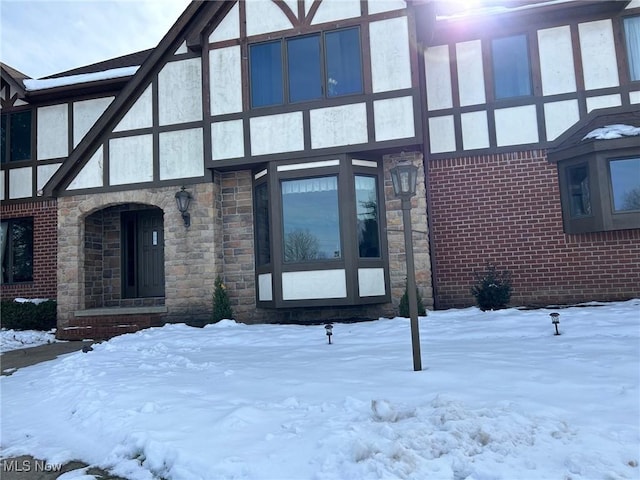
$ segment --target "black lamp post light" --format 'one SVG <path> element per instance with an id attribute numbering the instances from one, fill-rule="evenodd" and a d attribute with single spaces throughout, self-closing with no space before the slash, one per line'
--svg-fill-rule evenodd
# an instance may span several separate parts
<path id="1" fill-rule="evenodd" d="M 414 165 L 410 163 L 404 163 L 396 166 L 390 170 L 395 195 L 402 200 L 403 221 L 407 270 L 407 290 L 409 306 L 411 329 L 413 360 L 414 371 L 422 371 L 419 332 L 414 262 L 411 217 L 411 198 L 416 194 L 416 188 L 418 168 Z M 403 151 L 400 158 L 404 158 L 404 153 Z"/>
<path id="2" fill-rule="evenodd" d="M 560 321 L 559 320 L 560 314 L 555 312 L 550 314 L 551 320 L 555 328 L 555 332 L 554 335 L 561 335 L 558 329 Z"/>
<path id="3" fill-rule="evenodd" d="M 176 204 L 177 202 L 177 207 L 183 219 L 185 227 L 190 227 L 190 214 L 188 213 L 188 209 L 191 201 L 193 197 L 190 192 L 186 191 L 184 186 L 182 186 L 180 191 L 175 194 Z"/>

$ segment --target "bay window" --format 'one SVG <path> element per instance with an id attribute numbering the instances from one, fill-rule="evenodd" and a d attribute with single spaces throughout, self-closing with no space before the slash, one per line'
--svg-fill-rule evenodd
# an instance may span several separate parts
<path id="1" fill-rule="evenodd" d="M 302 306 L 338 306 L 385 302 L 390 299 L 385 237 L 380 234 L 384 230 L 383 193 L 380 188 L 382 171 L 378 161 L 357 159 L 341 154 L 324 159 L 272 162 L 266 168 L 254 175 L 254 196 L 256 259 L 256 284 L 258 288 L 258 306 L 284 308 Z"/>
<path id="2" fill-rule="evenodd" d="M 558 167 L 564 226 L 565 232 L 573 234 L 580 233 L 640 228 L 640 158 L 637 153 L 637 148 L 624 148 L 626 149 L 596 150 L 587 154 L 582 149 L 576 157 L 558 160 Z"/>

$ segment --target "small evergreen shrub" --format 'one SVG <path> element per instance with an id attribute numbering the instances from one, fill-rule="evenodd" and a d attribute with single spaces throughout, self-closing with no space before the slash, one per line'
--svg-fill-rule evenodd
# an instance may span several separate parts
<path id="1" fill-rule="evenodd" d="M 56 305 L 56 301 L 52 300 L 48 300 L 37 304 L 30 302 L 16 302 L 12 300 L 2 300 L 0 304 L 1 328 L 17 330 L 36 330 L 47 331 L 56 327 L 57 318 Z"/>
<path id="2" fill-rule="evenodd" d="M 405 290 L 403 295 L 401 298 L 399 306 L 399 314 L 401 317 L 408 318 L 410 317 L 409 303 L 408 294 L 408 289 L 405 281 Z M 420 295 L 417 286 L 416 288 L 417 310 L 419 316 L 426 316 L 426 310 L 424 306 Z"/>
<path id="3" fill-rule="evenodd" d="M 226 288 L 221 279 L 219 275 L 214 283 L 213 306 L 212 322 L 215 323 L 223 319 L 233 319 L 233 312 L 230 303 L 229 297 Z"/>
<path id="4" fill-rule="evenodd" d="M 471 293 L 475 297 L 477 305 L 482 311 L 506 308 L 510 300 L 512 291 L 511 278 L 511 273 L 507 270 L 498 271 L 495 265 L 488 264 L 483 272 L 476 272 L 474 280 L 475 282 L 471 289 Z"/>

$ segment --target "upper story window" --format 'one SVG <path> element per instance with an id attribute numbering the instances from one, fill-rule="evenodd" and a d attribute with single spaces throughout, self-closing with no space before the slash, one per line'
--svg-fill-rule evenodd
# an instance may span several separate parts
<path id="1" fill-rule="evenodd" d="M 2 270 L 2 274 L 1 279 L 2 283 L 13 283 L 28 282 L 33 280 L 33 218 L 9 219 L 0 223 L 0 250 Z"/>
<path id="2" fill-rule="evenodd" d="M 0 149 L 1 163 L 23 161 L 31 159 L 31 130 L 32 119 L 31 110 L 1 115 Z"/>
<path id="3" fill-rule="evenodd" d="M 491 44 L 492 54 L 494 86 L 495 99 L 501 99 L 514 97 L 527 96 L 532 94 L 531 71 L 528 50 L 527 35 L 517 35 L 508 37 L 493 39 Z"/>
<path id="4" fill-rule="evenodd" d="M 259 107 L 314 100 L 358 93 L 362 92 L 362 76 L 360 34 L 359 27 L 338 30 L 251 45 L 249 49 L 250 67 L 251 103 L 252 107 Z"/>
<path id="5" fill-rule="evenodd" d="M 628 17 L 624 19 L 624 26 L 626 43 L 627 55 L 630 73 L 630 79 L 633 81 L 640 81 L 640 16 L 635 16 L 633 17 Z"/>

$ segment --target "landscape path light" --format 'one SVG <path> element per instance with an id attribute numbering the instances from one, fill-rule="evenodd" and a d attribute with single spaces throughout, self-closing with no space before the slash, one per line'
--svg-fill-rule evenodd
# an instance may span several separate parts
<path id="1" fill-rule="evenodd" d="M 552 323 L 555 327 L 555 334 L 553 335 L 560 335 L 559 329 L 558 331 L 560 321 L 559 320 L 560 314 L 555 312 L 553 313 L 550 314 L 550 315 L 552 322 Z"/>
<path id="2" fill-rule="evenodd" d="M 411 220 L 411 198 L 416 194 L 416 188 L 418 168 L 411 163 L 400 163 L 390 170 L 395 195 L 402 200 L 401 206 L 403 213 L 403 221 L 405 245 L 405 251 L 407 270 L 407 291 L 409 306 L 414 371 L 422 371 L 420 344 L 415 277 Z M 404 159 L 405 153 L 401 152 L 401 160 Z"/>
<path id="3" fill-rule="evenodd" d="M 328 338 L 328 344 L 332 344 L 331 339 L 332 334 L 333 324 L 330 323 L 325 325 L 326 334 Z"/>
<path id="4" fill-rule="evenodd" d="M 184 186 L 182 186 L 181 190 L 176 193 L 175 196 L 177 207 L 182 216 L 184 223 L 185 227 L 190 227 L 190 215 L 188 211 L 189 206 L 192 199 L 190 192 L 186 191 Z"/>

